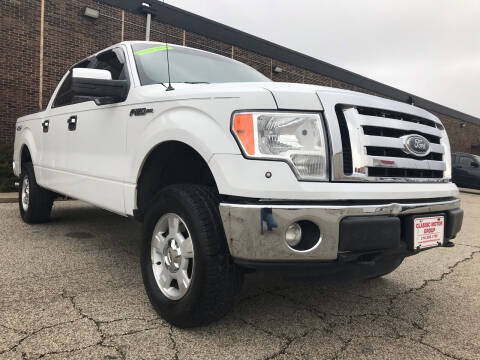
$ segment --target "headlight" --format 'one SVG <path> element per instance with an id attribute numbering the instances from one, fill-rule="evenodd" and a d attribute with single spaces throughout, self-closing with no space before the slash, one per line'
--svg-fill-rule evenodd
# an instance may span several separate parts
<path id="1" fill-rule="evenodd" d="M 232 131 L 241 147 L 244 154 L 249 158 L 272 159 L 286 161 L 292 168 L 299 180 L 307 180 L 323 181 L 328 180 L 326 142 L 321 118 L 319 114 L 276 112 L 268 113 L 254 112 L 252 113 L 235 113 L 233 118 Z"/>

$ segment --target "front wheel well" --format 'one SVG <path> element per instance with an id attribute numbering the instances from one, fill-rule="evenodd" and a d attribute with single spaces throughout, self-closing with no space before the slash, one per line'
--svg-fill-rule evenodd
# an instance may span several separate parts
<path id="1" fill-rule="evenodd" d="M 22 169 L 24 165 L 29 162 L 32 162 L 32 158 L 29 150 L 27 145 L 23 145 L 21 149 L 20 158 L 20 162 Z"/>
<path id="2" fill-rule="evenodd" d="M 140 215 L 144 214 L 158 192 L 165 187 L 174 184 L 190 184 L 205 185 L 214 188 L 215 192 L 218 192 L 215 180 L 206 161 L 203 158 L 195 149 L 181 142 L 175 141 L 169 141 L 157 145 L 149 154 L 145 161 L 137 182 L 137 208 Z"/>

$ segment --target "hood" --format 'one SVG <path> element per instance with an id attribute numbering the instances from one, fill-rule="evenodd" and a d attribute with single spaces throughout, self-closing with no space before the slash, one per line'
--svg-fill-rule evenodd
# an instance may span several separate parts
<path id="1" fill-rule="evenodd" d="M 278 109 L 299 110 L 322 111 L 323 107 L 316 91 L 325 89 L 319 86 L 293 83 L 287 83 L 267 82 L 258 84 L 271 92 L 275 99 Z"/>
<path id="2" fill-rule="evenodd" d="M 261 82 L 240 82 L 238 83 L 189 84 L 179 83 L 172 83 L 175 90 L 168 93 L 169 99 L 181 99 L 193 97 L 207 97 L 216 98 L 224 96 L 236 96 L 243 97 L 255 94 L 255 96 L 261 98 L 267 95 L 275 100 L 274 108 L 288 110 L 297 110 L 320 111 L 324 110 L 316 91 L 335 90 L 319 86 L 293 83 Z M 149 85 L 140 88 L 141 95 L 153 100 L 153 98 L 158 98 L 159 91 L 164 94 L 166 89 L 161 85 Z"/>
<path id="3" fill-rule="evenodd" d="M 410 104 L 360 92 L 342 89 L 307 84 L 272 82 L 264 82 L 260 83 L 248 83 L 248 86 L 260 87 L 269 91 L 273 96 L 276 102 L 278 109 L 285 110 L 327 111 L 326 107 L 330 107 L 329 112 L 338 103 L 357 105 L 390 110 L 412 114 L 439 122 L 439 119 L 429 112 L 423 109 Z"/>
<path id="4" fill-rule="evenodd" d="M 318 96 L 317 91 L 337 91 L 334 89 L 312 85 L 293 83 L 267 82 L 245 82 L 243 83 L 227 83 L 205 84 L 199 84 L 198 86 L 209 88 L 215 91 L 221 91 L 229 92 L 235 89 L 242 91 L 250 91 L 254 89 L 260 89 L 268 91 L 274 98 L 278 109 L 289 110 L 298 110 L 319 111 L 323 110 L 322 104 Z"/>
<path id="5" fill-rule="evenodd" d="M 281 110 L 326 111 L 326 107 L 333 107 L 337 103 L 344 103 L 388 109 L 396 111 L 410 113 L 437 121 L 435 116 L 420 108 L 404 103 L 364 93 L 341 89 L 308 84 L 273 82 L 241 82 L 235 83 L 193 84 L 173 83 L 175 90 L 168 93 L 172 99 L 198 97 L 213 98 L 237 97 L 242 100 L 238 105 L 238 109 L 271 109 L 275 107 Z M 158 91 L 165 92 L 163 85 L 151 85 L 143 87 L 144 95 L 151 98 L 158 97 Z"/>

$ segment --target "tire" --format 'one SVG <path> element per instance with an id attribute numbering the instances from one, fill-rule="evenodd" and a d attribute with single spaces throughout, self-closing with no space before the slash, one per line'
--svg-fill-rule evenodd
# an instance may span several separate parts
<path id="1" fill-rule="evenodd" d="M 20 214 L 24 222 L 31 224 L 47 222 L 49 220 L 53 203 L 54 197 L 53 193 L 43 188 L 37 184 L 32 163 L 28 162 L 22 168 L 22 173 L 20 174 L 19 197 L 19 206 Z"/>
<path id="2" fill-rule="evenodd" d="M 394 258 L 390 258 L 387 260 L 383 260 L 374 266 L 378 269 L 373 270 L 377 273 L 373 275 L 368 277 L 369 280 L 377 279 L 387 275 L 391 273 L 397 269 L 402 263 L 404 259 L 404 257 L 398 257 Z"/>
<path id="3" fill-rule="evenodd" d="M 196 185 L 171 185 L 160 192 L 147 210 L 144 223 L 141 256 L 141 265 L 142 275 L 147 294 L 154 308 L 166 321 L 180 328 L 188 328 L 206 324 L 219 319 L 228 313 L 233 307 L 234 299 L 242 280 L 243 275 L 233 262 L 229 252 L 218 208 L 217 196 L 210 188 Z M 185 244 L 190 243 L 191 249 Z M 178 220 L 178 226 L 169 224 L 175 224 Z"/>

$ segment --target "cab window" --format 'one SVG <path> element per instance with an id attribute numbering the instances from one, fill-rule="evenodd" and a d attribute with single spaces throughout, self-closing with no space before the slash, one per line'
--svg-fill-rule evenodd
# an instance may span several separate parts
<path id="1" fill-rule="evenodd" d="M 107 70 L 111 72 L 112 76 L 112 80 L 127 80 L 127 74 L 123 52 L 121 49 L 115 49 L 102 53 L 96 56 L 92 61 L 89 67 L 96 69 Z"/>
<path id="2" fill-rule="evenodd" d="M 87 96 L 76 96 L 72 94 L 70 90 L 71 86 L 71 76 L 73 68 L 89 68 L 107 70 L 111 72 L 112 76 L 112 80 L 128 80 L 127 71 L 125 64 L 125 58 L 123 52 L 119 47 L 99 54 L 97 56 L 89 58 L 76 65 L 70 69 L 68 74 L 61 86 L 53 103 L 53 107 L 57 107 L 80 103 L 95 100 L 91 97 Z"/>
<path id="3" fill-rule="evenodd" d="M 64 80 L 59 90 L 53 103 L 52 107 L 59 107 L 69 105 L 73 103 L 73 95 L 70 90 L 71 88 L 71 79 L 72 69 L 77 68 L 85 68 L 89 67 L 90 63 L 89 58 L 76 65 L 69 70 L 67 76 Z"/>

